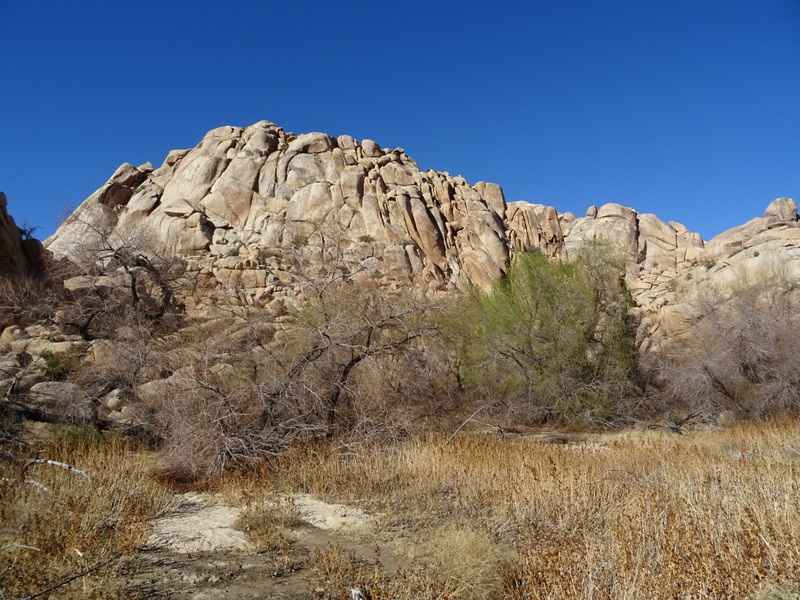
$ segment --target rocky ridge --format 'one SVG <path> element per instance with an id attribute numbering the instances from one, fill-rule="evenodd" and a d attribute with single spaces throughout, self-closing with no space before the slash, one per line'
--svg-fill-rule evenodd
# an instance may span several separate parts
<path id="1" fill-rule="evenodd" d="M 123 164 L 43 245 L 20 231 L 6 210 L 5 196 L 0 195 L 0 270 L 6 275 L 32 274 L 45 267 L 45 246 L 54 257 L 66 257 L 80 264 L 98 242 L 139 244 L 139 250 L 178 253 L 184 260 L 193 286 L 179 298 L 190 316 L 205 317 L 227 313 L 236 305 L 264 307 L 271 321 L 279 322 L 287 304 L 304 299 L 296 252 L 313 262 L 339 261 L 348 272 L 363 274 L 388 289 L 413 288 L 431 296 L 473 286 L 486 290 L 504 272 L 516 251 L 535 249 L 557 259 L 569 259 L 586 240 L 607 240 L 625 259 L 625 274 L 640 321 L 637 343 L 643 353 L 690 334 L 690 324 L 702 317 L 710 294 L 720 303 L 744 287 L 786 290 L 795 306 L 800 306 L 800 227 L 795 200 L 780 198 L 770 203 L 763 215 L 706 242 L 685 227 L 614 203 L 588 209 L 584 217 L 522 202 L 506 202 L 500 185 L 482 182 L 471 185 L 461 177 L 430 170 L 423 172 L 401 148 L 387 149 L 372 141 L 312 133 L 296 136 L 266 121 L 247 128 L 226 127 L 210 131 L 195 149 L 171 151 L 161 166 Z M 84 393 L 72 382 L 52 381 L 42 374 L 43 356 L 77 353 L 96 363 L 108 362 L 118 341 L 82 338 L 42 324 L 26 326 L 9 325 L 0 336 L 1 366 L 7 377 L 0 384 L 38 410 L 64 404 L 79 412 L 88 406 Z M 136 414 L 126 390 L 101 390 L 99 418 L 122 424 L 135 423 Z M 124 273 L 75 277 L 64 282 L 70 291 L 90 286 L 126 288 Z M 139 392 L 161 389 L 157 373 L 154 381 L 140 384 Z M 124 326 L 114 333 L 124 343 L 127 334 Z M 212 321 L 200 318 L 195 323 L 200 329 Z"/>
<path id="2" fill-rule="evenodd" d="M 774 200 L 763 215 L 706 242 L 685 227 L 614 203 L 591 208 L 580 218 L 548 206 L 506 201 L 500 185 L 482 182 L 471 185 L 462 177 L 432 170 L 422 171 L 402 148 L 383 148 L 373 140 L 314 133 L 295 135 L 265 120 L 245 128 L 223 127 L 210 131 L 195 148 L 170 152 L 161 166 L 124 164 L 44 243 L 55 256 L 77 257 L 76 249 L 99 231 L 128 232 L 143 229 L 154 236 L 158 244 L 186 257 L 211 295 L 193 299 L 187 307 L 198 314 L 208 313 L 213 304 L 213 291 L 238 290 L 241 303 L 277 307 L 296 292 L 268 268 L 280 264 L 282 250 L 299 244 L 315 252 L 320 261 L 332 242 L 348 261 L 365 266 L 386 285 L 414 285 L 432 292 L 473 285 L 485 290 L 504 272 L 514 252 L 529 248 L 566 260 L 587 240 L 606 239 L 625 257 L 628 285 L 636 302 L 652 321 L 666 304 L 674 303 L 674 282 L 694 271 L 702 281 L 721 271 L 704 268 L 748 249 L 735 262 L 752 255 L 777 255 L 794 261 L 794 249 L 800 247 L 800 228 L 795 201 L 785 198 Z"/>

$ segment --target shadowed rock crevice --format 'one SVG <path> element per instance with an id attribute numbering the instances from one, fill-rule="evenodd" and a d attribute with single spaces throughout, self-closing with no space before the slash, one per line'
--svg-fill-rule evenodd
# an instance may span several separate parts
<path id="1" fill-rule="evenodd" d="M 34 276 L 43 272 L 46 268 L 47 252 L 40 241 L 30 236 L 33 230 L 27 230 L 27 226 L 19 227 L 7 211 L 7 199 L 4 193 L 0 191 L 0 277 Z"/>

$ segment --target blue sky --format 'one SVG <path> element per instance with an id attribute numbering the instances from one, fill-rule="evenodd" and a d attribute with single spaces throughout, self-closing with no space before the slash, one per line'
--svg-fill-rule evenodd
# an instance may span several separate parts
<path id="1" fill-rule="evenodd" d="M 223 125 L 246 126 L 265 118 L 295 133 L 318 131 L 374 139 L 387 148 L 401 146 L 423 167 L 502 184 L 508 201 L 527 200 L 583 215 L 588 206 L 616 202 L 681 223 L 707 238 L 760 214 L 771 200 L 781 196 L 800 197 L 800 0 L 552 0 L 524 2 L 312 2 L 299 0 L 134 2 L 0 0 L 0 184 L 15 220 L 38 226 L 37 237 L 51 235 L 67 207 L 76 207 L 124 162 L 160 164 L 170 149 L 194 147 L 208 130 Z"/>

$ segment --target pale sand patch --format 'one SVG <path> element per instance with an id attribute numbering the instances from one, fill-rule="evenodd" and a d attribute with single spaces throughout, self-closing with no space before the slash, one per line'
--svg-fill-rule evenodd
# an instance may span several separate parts
<path id="1" fill-rule="evenodd" d="M 240 515 L 240 509 L 224 504 L 221 497 L 200 493 L 190 492 L 179 496 L 179 504 L 174 513 L 156 520 L 153 533 L 146 544 L 150 548 L 161 548 L 184 554 L 203 552 L 217 552 L 231 550 L 248 550 L 252 548 L 243 532 L 233 528 Z"/>
<path id="2" fill-rule="evenodd" d="M 154 530 L 145 547 L 152 549 L 163 549 L 184 554 L 204 552 L 242 551 L 253 550 L 244 533 L 234 527 L 242 512 L 239 508 L 227 505 L 221 496 L 194 492 L 179 495 L 178 506 L 173 513 L 155 521 Z M 359 532 L 368 528 L 368 515 L 358 508 L 323 502 L 307 494 L 291 495 L 291 501 L 302 520 L 320 529 L 331 532 Z"/>
<path id="3" fill-rule="evenodd" d="M 314 526 L 327 531 L 340 531 L 345 530 L 350 531 L 367 529 L 369 516 L 358 508 L 339 504 L 331 504 L 316 499 L 308 494 L 295 494 L 292 498 L 301 519 Z"/>

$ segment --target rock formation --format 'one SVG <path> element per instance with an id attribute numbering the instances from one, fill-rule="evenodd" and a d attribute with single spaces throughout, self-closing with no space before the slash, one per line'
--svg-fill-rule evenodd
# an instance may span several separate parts
<path id="1" fill-rule="evenodd" d="M 338 270 L 380 284 L 380 291 L 408 288 L 430 297 L 470 288 L 487 289 L 504 273 L 516 252 L 536 250 L 556 260 L 569 260 L 586 243 L 602 239 L 624 260 L 624 273 L 640 322 L 637 344 L 647 358 L 663 359 L 673 341 L 689 340 L 713 304 L 744 296 L 762 302 L 753 290 L 779 291 L 793 308 L 800 305 L 800 223 L 793 199 L 775 199 L 761 216 L 705 242 L 684 226 L 613 203 L 591 208 L 580 218 L 548 206 L 506 201 L 499 185 L 482 182 L 471 185 L 462 177 L 420 168 L 401 148 L 387 149 L 372 140 L 312 133 L 295 136 L 267 121 L 245 128 L 223 127 L 209 132 L 194 149 L 170 151 L 162 166 L 122 164 L 105 184 L 81 204 L 44 245 L 24 235 L 7 214 L 5 196 L 0 193 L 0 273 L 13 277 L 43 270 L 48 252 L 87 268 L 64 282 L 68 297 L 88 297 L 87 325 L 103 305 L 110 287 L 128 304 L 144 296 L 156 299 L 161 279 L 146 276 L 153 265 L 178 265 L 175 293 L 190 317 L 249 315 L 248 306 L 265 308 L 258 335 L 268 340 L 278 335 L 289 305 L 304 301 L 308 281 L 324 271 L 335 280 Z M 47 356 L 66 360 L 78 355 L 88 364 L 109 364 L 111 356 L 140 339 L 124 320 L 108 328 L 114 338 L 88 335 L 58 311 L 41 322 L 17 325 L 13 314 L 0 336 L 0 360 L 7 376 L 0 385 L 27 399 L 29 415 L 76 414 L 91 405 L 70 382 L 46 381 Z M 140 422 L 129 388 L 101 388 L 94 400 L 101 420 L 132 426 Z M 137 394 L 163 396 L 163 387 L 182 372 L 144 370 Z M 193 335 L 206 336 L 206 328 L 226 320 L 186 319 Z M 180 365 L 183 359 L 164 353 L 165 364 Z M 242 333 L 234 327 L 222 336 L 234 338 Z M 95 270 L 99 256 L 108 263 Z"/>
<path id="2" fill-rule="evenodd" d="M 41 242 L 22 232 L 13 219 L 7 212 L 7 199 L 4 193 L 0 191 L 0 276 L 28 276 L 33 275 L 44 270 L 46 253 Z"/>
<path id="3" fill-rule="evenodd" d="M 606 240 L 625 258 L 627 280 L 633 297 L 651 322 L 657 321 L 664 306 L 677 303 L 675 287 L 680 280 L 704 281 L 725 269 L 723 265 L 766 254 L 782 255 L 780 260 L 792 260 L 800 238 L 796 202 L 783 198 L 770 204 L 763 216 L 722 234 L 707 243 L 684 226 L 616 204 L 590 208 L 584 217 L 558 212 L 553 207 L 506 201 L 501 187 L 491 183 L 468 184 L 463 177 L 430 170 L 423 172 L 402 148 L 385 149 L 373 140 L 313 133 L 294 135 L 265 120 L 247 128 L 223 127 L 210 131 L 194 149 L 170 151 L 161 167 L 122 165 L 105 185 L 87 199 L 45 244 L 54 255 L 79 259 L 79 248 L 98 235 L 130 236 L 132 232 L 146 232 L 159 245 L 186 257 L 208 291 L 237 289 L 244 303 L 267 306 L 295 293 L 271 271 L 287 248 L 302 246 L 322 261 L 333 244 L 344 260 L 364 266 L 386 285 L 414 285 L 431 292 L 469 286 L 486 289 L 504 272 L 514 251 L 535 249 L 555 258 L 567 259 L 586 241 Z M 198 314 L 208 311 L 213 299 L 196 297 L 187 306 Z M 728 256 L 747 250 L 733 262 Z M 718 269 L 705 268 L 719 262 Z"/>
<path id="4" fill-rule="evenodd" d="M 320 250 L 334 237 L 350 259 L 367 262 L 387 280 L 429 286 L 474 284 L 486 289 L 504 270 L 510 255 L 503 192 L 499 186 L 485 182 L 470 186 L 463 178 L 433 171 L 422 172 L 402 148 L 386 149 L 371 140 L 358 141 L 348 136 L 333 138 L 320 132 L 295 136 L 265 121 L 246 128 L 223 127 L 209 132 L 195 149 L 170 152 L 162 167 L 124 165 L 68 219 L 46 245 L 55 255 L 76 258 L 77 248 L 102 231 L 123 234 L 137 229 L 150 231 L 162 245 L 181 255 L 191 256 L 193 266 L 224 287 L 239 286 L 255 301 L 262 301 L 276 291 L 263 270 L 265 260 L 299 244 Z M 561 251 L 556 217 L 552 210 L 541 234 L 525 230 L 528 236 L 546 241 L 548 252 Z"/>
<path id="5" fill-rule="evenodd" d="M 692 324 L 708 310 L 710 298 L 717 306 L 725 306 L 733 295 L 750 291 L 755 302 L 760 296 L 776 292 L 787 295 L 792 306 L 800 306 L 800 222 L 795 201 L 788 198 L 779 198 L 769 204 L 763 216 L 722 233 L 709 241 L 698 255 L 698 267 L 685 269 L 636 298 L 644 318 L 643 325 L 645 350 L 652 342 L 657 346 L 670 339 L 674 340 L 689 333 Z"/>
<path id="6" fill-rule="evenodd" d="M 299 242 L 320 245 L 322 236 L 336 233 L 346 241 L 346 252 L 362 261 L 373 261 L 390 280 L 427 286 L 472 284 L 484 289 L 503 273 L 515 249 L 535 249 L 564 259 L 583 239 L 611 238 L 628 259 L 650 271 L 660 268 L 675 269 L 697 258 L 690 250 L 703 245 L 698 236 L 617 205 L 608 205 L 582 219 L 558 214 L 554 208 L 518 202 L 507 205 L 501 187 L 484 181 L 471 186 L 461 177 L 429 170 L 423 173 L 402 148 L 386 149 L 371 140 L 358 141 L 349 136 L 331 137 L 320 132 L 295 136 L 266 121 L 246 128 L 223 127 L 209 132 L 195 149 L 171 151 L 161 167 L 122 165 L 103 187 L 86 200 L 47 243 L 53 254 L 76 258 L 76 248 L 100 231 L 146 229 L 175 253 L 195 257 L 198 268 L 209 268 L 224 286 L 235 282 L 249 289 L 266 288 L 258 272 L 260 259 Z M 244 271 L 234 277 L 224 271 Z"/>

